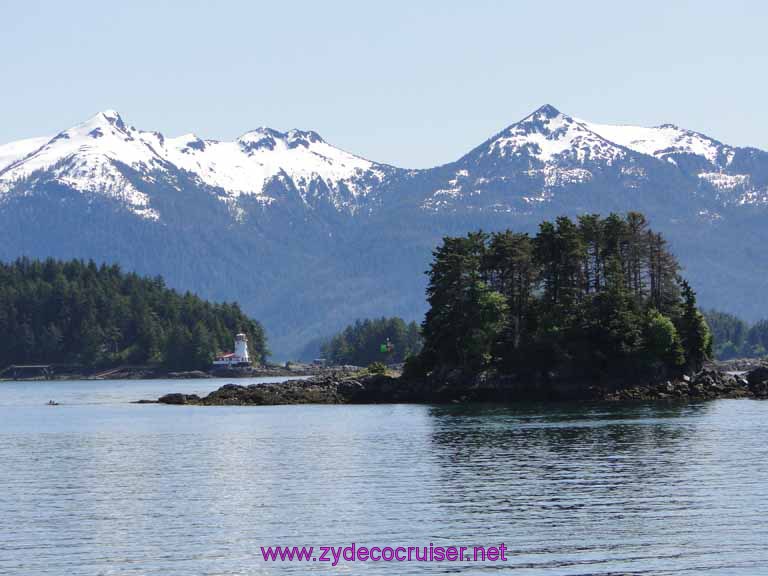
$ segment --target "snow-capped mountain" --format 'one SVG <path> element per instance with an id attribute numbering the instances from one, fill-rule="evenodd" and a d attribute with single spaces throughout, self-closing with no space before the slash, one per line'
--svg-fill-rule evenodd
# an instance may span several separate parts
<path id="1" fill-rule="evenodd" d="M 510 126 L 490 139 L 469 155 L 471 157 L 490 157 L 500 159 L 512 157 L 524 158 L 532 169 L 543 164 L 562 163 L 581 165 L 591 162 L 611 164 L 627 155 L 625 150 L 592 130 L 585 124 L 560 112 L 550 105 L 545 105 L 522 120 Z"/>
<path id="2" fill-rule="evenodd" d="M 423 208 L 430 211 L 455 210 L 460 206 L 514 213 L 529 213 L 532 206 L 559 203 L 566 188 L 576 185 L 582 189 L 599 187 L 598 182 L 610 180 L 613 187 L 631 192 L 650 186 L 665 188 L 659 181 L 677 177 L 689 180 L 683 188 L 705 201 L 713 201 L 708 210 L 730 205 L 768 204 L 768 182 L 762 170 L 754 167 L 768 164 L 768 154 L 755 149 L 731 147 L 704 135 L 668 124 L 652 128 L 590 123 L 564 114 L 550 105 L 546 105 L 495 135 L 450 166 L 442 182 L 424 199 Z"/>
<path id="3" fill-rule="evenodd" d="M 201 185 L 214 189 L 216 196 L 236 209 L 239 196 L 248 196 L 268 205 L 277 199 L 267 193 L 268 184 L 275 178 L 296 190 L 307 205 L 312 205 L 313 195 L 324 193 L 335 208 L 354 212 L 390 169 L 353 155 L 327 144 L 317 133 L 294 130 L 284 133 L 267 128 L 256 129 L 231 142 L 204 140 L 192 134 L 168 139 L 158 132 L 142 131 L 127 125 L 116 111 L 106 110 L 84 122 L 51 138 L 34 138 L 0 147 L 0 195 L 24 181 L 52 180 L 75 190 L 115 198 L 140 217 L 156 220 L 160 217 L 140 182 L 155 183 L 159 178 L 173 182 L 173 175 L 183 170 Z M 126 173 L 126 168 L 135 172 L 140 181 Z"/>
<path id="4" fill-rule="evenodd" d="M 470 152 L 453 165 L 446 182 L 425 199 L 423 207 L 428 210 L 455 209 L 456 205 L 470 201 L 475 208 L 517 213 L 530 211 L 532 205 L 551 202 L 558 188 L 574 184 L 584 184 L 592 181 L 596 173 L 618 169 L 626 175 L 642 175 L 642 171 L 636 167 L 636 159 L 632 151 L 605 138 L 590 129 L 586 124 L 560 112 L 550 105 L 546 105 L 497 134 Z M 520 194 L 510 195 L 509 189 L 517 189 Z"/>
<path id="5" fill-rule="evenodd" d="M 52 137 L 28 139 L 0 146 L 0 258 L 9 259 L 22 255 L 90 258 L 118 262 L 138 272 L 164 275 L 171 285 L 219 300 L 237 300 L 268 327 L 274 349 L 284 357 L 292 355 L 303 342 L 328 334 L 356 318 L 393 314 L 417 320 L 424 309 L 424 275 L 433 248 L 445 234 L 459 234 L 479 228 L 532 231 L 542 219 L 588 212 L 641 211 L 669 238 L 705 304 L 753 318 L 768 316 L 768 262 L 762 249 L 768 242 L 768 152 L 728 145 L 704 135 L 668 124 L 650 128 L 599 124 L 575 118 L 546 105 L 496 134 L 454 162 L 428 169 L 407 170 L 374 162 L 336 148 L 311 131 L 258 128 L 226 143 L 189 134 L 173 138 L 129 126 L 116 111 L 106 111 Z"/>
<path id="6" fill-rule="evenodd" d="M 0 171 L 0 193 L 8 190 L 18 182 L 33 181 L 38 178 L 51 179 L 80 192 L 100 194 L 117 200 L 142 217 L 157 219 L 158 213 L 149 206 L 150 202 L 148 195 L 140 190 L 125 177 L 120 164 L 149 173 L 163 166 L 163 161 L 150 146 L 143 142 L 136 131 L 126 126 L 118 114 L 111 110 L 100 113 L 83 123 L 64 131 L 12 162 Z"/>
<path id="7" fill-rule="evenodd" d="M 422 210 L 454 210 L 464 203 L 485 210 L 528 213 L 532 206 L 557 202 L 557 191 L 572 185 L 586 185 L 611 173 L 623 189 L 637 189 L 653 178 L 648 172 L 663 170 L 648 161 L 649 157 L 675 167 L 685 176 L 691 176 L 695 194 L 712 197 L 718 205 L 768 203 L 768 181 L 763 173 L 752 168 L 756 160 L 761 167 L 767 161 L 765 152 L 728 146 L 701 134 L 666 124 L 653 128 L 599 124 L 578 120 L 546 105 L 502 131 L 454 163 L 431 171 L 406 171 L 369 161 L 328 144 L 316 132 L 296 130 L 282 132 L 264 127 L 246 133 L 231 143 L 202 138 L 192 134 L 168 138 L 157 132 L 140 130 L 126 124 L 117 112 L 108 110 L 51 138 L 34 138 L 0 146 L 0 196 L 14 189 L 27 191 L 36 182 L 55 182 L 82 193 L 97 194 L 117 200 L 124 207 L 143 218 L 155 220 L 162 218 L 147 189 L 161 180 L 178 189 L 177 174 L 182 172 L 225 204 L 236 219 L 242 217 L 241 198 L 246 197 L 264 206 L 286 201 L 286 195 L 294 194 L 309 209 L 325 204 L 340 212 L 357 213 L 362 207 L 372 211 L 385 202 L 384 191 L 391 188 L 391 181 L 414 180 L 424 189 L 424 179 L 433 183 L 420 202 Z"/>

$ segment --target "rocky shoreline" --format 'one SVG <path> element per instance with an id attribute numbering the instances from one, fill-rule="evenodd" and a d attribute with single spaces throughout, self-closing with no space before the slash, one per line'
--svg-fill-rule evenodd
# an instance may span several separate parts
<path id="1" fill-rule="evenodd" d="M 333 373 L 302 380 L 293 380 L 276 383 L 247 385 L 227 384 L 203 397 L 192 394 L 171 393 L 160 398 L 155 402 L 163 404 L 183 404 L 213 406 L 222 405 L 270 405 L 293 404 L 340 404 L 414 401 L 412 392 L 399 378 L 383 375 L 366 375 L 359 377 L 345 373 Z"/>
<path id="2" fill-rule="evenodd" d="M 291 377 L 316 376 L 331 371 L 327 368 L 308 365 L 295 365 L 290 367 L 276 366 L 263 366 L 246 369 L 227 369 L 211 371 L 192 370 L 186 371 L 170 371 L 159 367 L 145 366 L 125 366 L 97 371 L 85 371 L 81 370 L 67 371 L 61 371 L 45 374 L 36 373 L 26 377 L 0 378 L 0 381 L 40 381 L 44 380 L 55 381 L 90 380 L 157 380 L 162 379 L 177 380 L 223 378 L 233 379 L 271 377 Z"/>
<path id="3" fill-rule="evenodd" d="M 681 380 L 661 382 L 646 386 L 638 386 L 607 392 L 604 396 L 605 400 L 619 401 L 634 400 L 706 400 L 724 398 L 751 398 L 764 399 L 768 398 L 768 367 L 759 367 L 742 374 L 735 374 L 716 369 L 707 368 L 692 376 L 684 375 Z"/>
<path id="4" fill-rule="evenodd" d="M 295 404 L 343 404 L 509 402 L 524 400 L 623 401 L 661 400 L 674 401 L 707 400 L 722 398 L 768 398 L 768 366 L 759 366 L 748 372 L 735 374 L 709 367 L 693 375 L 686 375 L 679 379 L 629 387 L 601 386 L 589 386 L 562 383 L 529 385 L 512 377 L 493 374 L 481 374 L 471 379 L 445 378 L 438 381 L 407 380 L 397 376 L 362 373 L 330 373 L 306 379 L 267 384 L 242 385 L 228 384 L 203 397 L 177 393 L 168 394 L 155 401 L 144 400 L 139 402 L 181 405 L 224 406 L 252 406 Z"/>

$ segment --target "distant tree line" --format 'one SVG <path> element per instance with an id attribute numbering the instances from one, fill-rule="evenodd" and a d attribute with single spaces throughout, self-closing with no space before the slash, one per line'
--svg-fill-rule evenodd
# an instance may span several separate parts
<path id="1" fill-rule="evenodd" d="M 700 366 L 711 353 L 711 336 L 703 316 L 697 308 L 695 292 L 679 274 L 679 266 L 662 236 L 651 230 L 644 215 L 630 212 L 624 217 L 614 214 L 602 219 L 599 215 L 583 215 L 576 221 L 563 217 L 541 223 L 536 236 L 508 231 L 490 234 L 478 232 L 462 237 L 447 237 L 434 252 L 427 292 L 429 307 L 423 326 L 424 346 L 421 355 L 409 364 L 407 369 L 424 373 L 440 368 L 457 368 L 468 372 L 492 367 L 507 372 L 544 374 L 550 370 L 591 379 L 626 375 L 667 374 Z"/>
<path id="2" fill-rule="evenodd" d="M 708 324 L 713 334 L 714 354 L 716 358 L 723 360 L 738 358 L 758 358 L 768 355 L 768 320 L 762 320 L 750 326 L 746 322 L 731 314 L 711 310 L 704 313 Z"/>
<path id="3" fill-rule="evenodd" d="M 382 318 L 376 319 L 357 320 L 354 324 L 349 326 L 321 346 L 321 354 L 331 364 L 367 366 L 375 362 L 392 363 L 402 362 L 410 355 L 417 354 L 421 349 L 422 343 L 419 326 L 416 322 L 407 323 L 400 318 Z"/>
<path id="4" fill-rule="evenodd" d="M 0 367 L 14 363 L 76 363 L 91 366 L 106 366 L 120 364 L 157 364 L 172 369 L 201 369 L 209 366 L 216 353 L 232 349 L 234 333 L 245 332 L 248 337 L 250 350 L 255 361 L 263 361 L 267 353 L 265 334 L 260 324 L 246 316 L 236 304 L 207 302 L 190 293 L 181 294 L 166 287 L 162 278 L 142 278 L 135 274 L 122 272 L 118 266 L 97 265 L 93 262 L 20 259 L 10 264 L 0 264 Z"/>

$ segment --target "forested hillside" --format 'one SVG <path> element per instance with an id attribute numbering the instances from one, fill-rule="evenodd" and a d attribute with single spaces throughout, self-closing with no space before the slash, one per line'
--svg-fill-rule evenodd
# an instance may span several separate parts
<path id="1" fill-rule="evenodd" d="M 255 361 L 263 361 L 267 353 L 264 331 L 259 323 L 247 317 L 236 304 L 207 302 L 190 293 L 182 294 L 167 288 L 162 278 L 143 278 L 135 274 L 122 272 L 119 266 L 98 266 L 93 262 L 20 259 L 11 264 L 0 265 L 0 367 L 14 363 L 75 363 L 91 366 L 104 366 L 120 364 L 159 364 L 171 369 L 207 368 L 217 352 L 231 349 L 234 333 L 244 332 L 248 335 L 250 350 Z"/>
<path id="2" fill-rule="evenodd" d="M 721 360 L 726 360 L 736 358 L 758 358 L 768 355 L 768 320 L 761 320 L 750 326 L 749 324 L 736 316 L 731 314 L 711 310 L 704 313 L 713 335 L 714 351 L 715 357 Z"/>
<path id="3" fill-rule="evenodd" d="M 368 319 L 357 321 L 332 338 L 321 347 L 321 354 L 332 364 L 366 366 L 374 362 L 393 363 L 403 362 L 408 356 L 419 352 L 422 345 L 419 326 L 415 322 L 407 323 L 400 318 L 381 318 L 372 320 Z"/>
<path id="4" fill-rule="evenodd" d="M 643 214 L 629 213 L 626 217 L 585 215 L 575 221 L 563 216 L 553 222 L 543 221 L 536 236 L 508 231 L 491 234 L 479 232 L 462 237 L 447 237 L 434 254 L 427 295 L 430 307 L 423 326 L 424 348 L 418 362 L 410 363 L 409 369 L 425 372 L 446 368 L 472 372 L 493 367 L 505 372 L 543 375 L 554 372 L 595 382 L 605 377 L 668 375 L 688 368 L 696 370 L 710 353 L 711 336 L 701 313 L 697 309 L 694 290 L 679 275 L 679 266 L 662 236 L 651 230 Z"/>

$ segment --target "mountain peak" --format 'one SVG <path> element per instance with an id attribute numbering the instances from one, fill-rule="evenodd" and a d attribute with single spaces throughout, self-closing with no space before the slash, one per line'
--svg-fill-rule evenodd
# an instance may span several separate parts
<path id="1" fill-rule="evenodd" d="M 112 109 L 106 109 L 99 113 L 106 119 L 111 122 L 115 122 L 122 121 L 120 114 L 116 110 Z"/>
<path id="2" fill-rule="evenodd" d="M 537 109 L 510 128 L 522 129 L 529 133 L 532 132 L 537 132 L 546 134 L 559 129 L 566 125 L 575 123 L 574 119 L 560 111 L 550 104 L 545 104 Z"/>
<path id="3" fill-rule="evenodd" d="M 539 108 L 530 115 L 534 117 L 554 118 L 562 114 L 561 112 L 553 106 L 549 104 L 545 104 Z"/>
<path id="4" fill-rule="evenodd" d="M 507 157 L 516 161 L 522 158 L 527 158 L 546 163 L 562 160 L 582 165 L 588 161 L 597 161 L 609 164 L 625 154 L 624 150 L 593 132 L 583 123 L 561 112 L 552 105 L 545 104 L 520 121 L 510 126 L 480 147 L 483 155 L 494 157 Z"/>
<path id="5" fill-rule="evenodd" d="M 250 139 L 256 137 L 266 136 L 270 136 L 276 138 L 280 138 L 285 137 L 283 133 L 277 130 L 267 126 L 260 126 L 256 128 L 248 131 L 238 138 L 238 140 Z"/>
<path id="6" fill-rule="evenodd" d="M 317 132 L 311 130 L 307 131 L 297 129 L 293 129 L 288 131 L 286 135 L 290 141 L 298 141 L 310 143 L 320 143 L 324 141 Z"/>
<path id="7" fill-rule="evenodd" d="M 300 147 L 309 148 L 312 144 L 323 143 L 325 142 L 315 131 L 305 131 L 297 129 L 292 129 L 287 132 L 283 132 L 267 127 L 259 127 L 244 134 L 238 138 L 238 142 L 243 149 L 248 152 L 265 149 L 274 150 L 278 142 L 290 149 Z"/>
<path id="8" fill-rule="evenodd" d="M 84 124 L 86 126 L 99 126 L 110 125 L 122 130 L 125 130 L 125 125 L 121 116 L 115 109 L 105 109 L 88 119 Z"/>
<path id="9" fill-rule="evenodd" d="M 246 141 L 255 139 L 259 139 L 263 137 L 270 137 L 279 140 L 284 140 L 288 141 L 302 138 L 312 142 L 325 142 L 317 132 L 309 130 L 292 129 L 284 132 L 265 126 L 261 126 L 247 132 L 237 139 L 241 141 Z"/>

